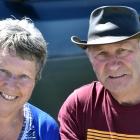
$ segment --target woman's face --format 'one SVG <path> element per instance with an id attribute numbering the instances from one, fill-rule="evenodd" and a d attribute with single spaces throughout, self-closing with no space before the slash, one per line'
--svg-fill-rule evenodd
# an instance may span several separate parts
<path id="1" fill-rule="evenodd" d="M 33 89 L 35 85 L 35 81 L 37 70 L 36 65 L 36 61 L 24 60 L 19 57 L 15 56 L 12 56 L 8 53 L 3 52 L 5 51 L 0 51 L 0 115 L 8 115 L 11 113 L 17 112 L 22 108 L 23 104 L 29 100 L 32 94 Z"/>

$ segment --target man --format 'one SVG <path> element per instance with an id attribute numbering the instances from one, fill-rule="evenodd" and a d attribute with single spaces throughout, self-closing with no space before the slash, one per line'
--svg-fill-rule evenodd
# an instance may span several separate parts
<path id="1" fill-rule="evenodd" d="M 83 49 L 85 49 L 90 61 L 99 81 L 95 81 L 80 88 L 75 90 L 67 99 L 64 103 L 60 110 L 58 117 L 60 124 L 60 134 L 62 140 L 83 140 L 88 139 L 93 140 L 102 140 L 106 139 L 121 140 L 125 139 L 130 140 L 140 139 L 140 71 L 140 38 L 139 40 L 140 32 L 140 23 L 138 13 L 132 8 L 124 6 L 104 6 L 96 9 L 92 12 L 90 17 L 88 37 L 87 41 L 81 41 L 78 37 L 74 36 L 71 38 L 73 42 Z M 86 68 L 85 71 L 86 74 Z"/>

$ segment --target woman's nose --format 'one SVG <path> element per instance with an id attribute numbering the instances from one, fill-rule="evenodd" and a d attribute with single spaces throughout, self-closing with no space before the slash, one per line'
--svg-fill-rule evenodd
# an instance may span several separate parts
<path id="1" fill-rule="evenodd" d="M 6 80 L 6 84 L 9 86 L 14 87 L 18 85 L 18 80 L 16 76 L 11 76 Z"/>

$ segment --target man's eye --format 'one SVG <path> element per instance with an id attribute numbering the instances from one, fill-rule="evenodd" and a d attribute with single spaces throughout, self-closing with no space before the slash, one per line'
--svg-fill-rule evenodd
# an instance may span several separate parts
<path id="1" fill-rule="evenodd" d="M 119 51 L 117 52 L 123 52 L 128 50 L 121 48 L 117 50 Z"/>
<path id="2" fill-rule="evenodd" d="M 118 55 L 120 56 L 124 56 L 128 55 L 131 51 L 127 49 L 120 48 L 117 52 Z"/>
<path id="3" fill-rule="evenodd" d="M 106 56 L 108 54 L 105 52 L 101 52 L 97 55 L 101 55 Z"/>
<path id="4" fill-rule="evenodd" d="M 108 53 L 103 51 L 101 52 L 100 52 L 97 54 L 96 54 L 95 58 L 100 60 L 104 59 L 108 57 Z"/>

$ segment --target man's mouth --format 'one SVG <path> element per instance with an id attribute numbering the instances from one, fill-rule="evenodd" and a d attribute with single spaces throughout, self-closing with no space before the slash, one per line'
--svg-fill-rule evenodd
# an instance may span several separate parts
<path id="1" fill-rule="evenodd" d="M 18 98 L 18 96 L 14 96 L 8 95 L 3 92 L 0 92 L 1 97 L 6 100 L 11 101 L 12 101 Z"/>
<path id="2" fill-rule="evenodd" d="M 125 74 L 120 75 L 110 76 L 109 77 L 109 78 L 114 79 L 121 78 L 127 75 Z"/>

